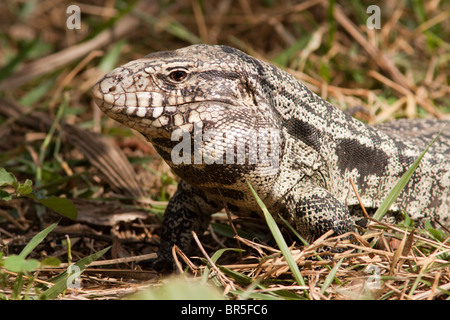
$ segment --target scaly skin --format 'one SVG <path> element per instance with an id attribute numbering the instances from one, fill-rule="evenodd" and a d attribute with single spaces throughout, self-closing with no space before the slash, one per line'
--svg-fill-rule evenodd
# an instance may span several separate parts
<path id="1" fill-rule="evenodd" d="M 313 93 L 291 75 L 272 65 L 249 56 L 238 50 L 223 46 L 195 45 L 170 52 L 158 52 L 128 63 L 112 71 L 96 84 L 93 93 L 97 104 L 108 116 L 143 134 L 181 179 L 178 189 L 169 202 L 164 216 L 161 246 L 158 255 L 157 266 L 171 260 L 171 247 L 175 244 L 187 251 L 191 242 L 191 230 L 202 233 L 209 224 L 211 214 L 223 208 L 225 202 L 231 211 L 240 216 L 260 214 L 260 209 L 248 189 L 248 180 L 274 216 L 280 214 L 292 224 L 302 235 L 311 240 L 332 229 L 338 235 L 352 230 L 359 204 L 349 182 L 350 178 L 355 182 L 364 206 L 372 212 L 378 207 L 401 176 L 448 121 L 432 120 L 404 120 L 373 126 L 367 125 L 347 115 Z M 450 130 L 449 125 L 428 152 L 409 182 L 391 208 L 393 213 L 403 210 L 419 222 L 425 219 L 438 220 L 444 225 L 449 226 L 450 196 Z"/>

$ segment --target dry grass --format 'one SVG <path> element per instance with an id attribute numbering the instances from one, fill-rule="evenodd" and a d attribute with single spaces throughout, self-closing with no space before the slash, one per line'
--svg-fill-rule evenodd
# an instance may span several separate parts
<path id="1" fill-rule="evenodd" d="M 76 223 L 65 219 L 30 255 L 39 260 L 51 255 L 67 262 L 66 233 L 71 237 L 72 260 L 76 261 L 110 245 L 113 249 L 83 272 L 83 289 L 67 291 L 65 297 L 72 299 L 116 299 L 154 284 L 161 285 L 160 275 L 137 266 L 137 261 L 153 256 L 159 244 L 160 218 L 168 198 L 175 190 L 176 178 L 142 138 L 104 117 L 93 104 L 89 89 L 106 72 L 116 66 L 154 51 L 169 50 L 199 42 L 231 45 L 262 59 L 275 63 L 293 74 L 324 98 L 368 123 L 376 123 L 401 117 L 413 118 L 428 117 L 449 118 L 450 110 L 449 67 L 450 53 L 450 7 L 447 1 L 386 1 L 379 4 L 381 11 L 381 30 L 368 30 L 366 9 L 371 3 L 364 1 L 339 1 L 333 6 L 322 0 L 292 1 L 141 1 L 132 9 L 123 1 L 89 1 L 78 1 L 82 13 L 81 30 L 71 30 L 66 28 L 66 2 L 61 0 L 31 1 L 7 0 L 0 4 L 0 105 L 0 166 L 15 174 L 19 181 L 33 180 L 34 188 L 45 194 L 72 199 L 79 211 Z M 305 283 L 298 284 L 265 227 L 258 222 L 232 218 L 240 236 L 234 236 L 225 213 L 217 213 L 209 232 L 198 240 L 197 259 L 175 252 L 183 270 L 197 279 L 219 288 L 219 295 L 231 299 L 435 299 L 448 299 L 450 293 L 449 234 L 428 228 L 412 229 L 407 221 L 401 226 L 373 222 L 367 229 L 341 237 L 325 236 L 307 247 L 283 224 L 282 228 Z M 6 256 L 18 253 L 43 226 L 60 218 L 28 198 L 18 197 L 8 201 L 0 201 L 0 251 Z M 0 266 L 0 296 L 10 298 L 17 275 Z M 34 273 L 34 283 L 44 282 L 67 267 L 63 264 L 56 268 L 46 268 Z M 54 124 L 57 129 L 47 145 L 43 142 Z M 64 104 L 65 110 L 61 120 L 55 121 L 55 116 Z M 220 249 L 239 247 L 242 252 Z"/>

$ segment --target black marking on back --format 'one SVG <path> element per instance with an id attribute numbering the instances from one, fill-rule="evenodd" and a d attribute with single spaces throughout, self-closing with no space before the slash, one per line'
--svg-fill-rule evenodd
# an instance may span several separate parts
<path id="1" fill-rule="evenodd" d="M 338 160 L 337 165 L 341 172 L 350 171 L 355 167 L 361 175 L 358 182 L 359 186 L 364 184 L 364 178 L 372 174 L 382 177 L 389 162 L 389 157 L 384 151 L 379 148 L 374 148 L 361 144 L 358 140 L 349 138 L 350 139 L 341 139 L 337 142 L 336 153 Z"/>
<path id="2" fill-rule="evenodd" d="M 294 118 L 290 118 L 287 122 L 286 126 L 289 134 L 293 136 L 297 139 L 304 142 L 307 145 L 313 148 L 316 151 L 320 153 L 322 132 L 312 125 L 307 122 Z"/>

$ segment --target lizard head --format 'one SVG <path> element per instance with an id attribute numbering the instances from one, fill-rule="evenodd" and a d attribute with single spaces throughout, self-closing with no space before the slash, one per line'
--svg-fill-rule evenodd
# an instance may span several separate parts
<path id="1" fill-rule="evenodd" d="M 260 112 L 258 108 L 257 95 L 249 79 L 245 65 L 245 58 L 256 60 L 238 50 L 223 46 L 194 45 L 174 51 L 158 52 L 130 62 L 106 74 L 93 88 L 93 95 L 98 106 L 110 117 L 140 132 L 150 140 L 155 136 L 161 136 L 163 130 L 170 133 L 177 129 L 181 129 L 192 132 L 195 123 L 202 122 L 204 127 L 216 127 L 226 123 L 230 123 L 231 119 L 246 119 L 254 123 Z"/>
<path id="2" fill-rule="evenodd" d="M 270 65 L 255 59 L 238 50 L 223 46 L 195 45 L 178 50 L 154 53 L 128 63 L 106 74 L 93 88 L 93 96 L 100 109 L 110 117 L 143 134 L 146 139 L 151 142 L 158 152 L 181 177 L 192 177 L 184 163 L 193 163 L 197 165 L 216 163 L 236 164 L 241 171 L 245 169 L 245 164 L 254 165 L 256 157 L 255 147 L 258 142 L 261 149 L 268 150 L 267 144 L 275 155 L 278 147 L 277 140 L 278 124 L 270 103 L 266 101 L 271 91 L 258 88 L 260 78 L 264 80 L 263 73 Z M 278 158 L 274 156 L 272 162 L 262 166 L 276 165 Z M 196 150 L 201 150 L 202 157 L 198 158 Z M 179 147 L 182 151 L 183 157 L 179 158 Z M 225 171 L 224 176 L 230 175 Z"/>

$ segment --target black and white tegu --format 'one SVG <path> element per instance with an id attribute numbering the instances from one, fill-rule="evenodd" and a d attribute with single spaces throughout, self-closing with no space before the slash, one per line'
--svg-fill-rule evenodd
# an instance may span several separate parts
<path id="1" fill-rule="evenodd" d="M 221 210 L 225 204 L 230 211 L 239 216 L 261 214 L 260 209 L 248 187 L 249 182 L 274 216 L 280 214 L 307 239 L 313 240 L 331 229 L 338 235 L 354 229 L 355 217 L 360 211 L 360 205 L 350 183 L 352 178 L 365 208 L 373 213 L 403 174 L 448 121 L 432 119 L 424 120 L 402 120 L 370 126 L 353 118 L 321 98 L 288 73 L 268 63 L 254 58 L 236 49 L 225 46 L 193 45 L 179 50 L 154 53 L 128 63 L 110 72 L 94 86 L 93 93 L 96 103 L 105 114 L 144 135 L 173 170 L 181 179 L 176 192 L 170 200 L 163 218 L 161 245 L 155 266 L 171 261 L 171 248 L 175 244 L 183 250 L 188 250 L 192 239 L 191 230 L 201 234 L 208 226 L 211 214 Z M 404 211 L 418 222 L 428 219 L 446 226 L 450 225 L 450 125 L 445 130 L 428 151 L 408 183 L 390 209 L 393 214 Z"/>

